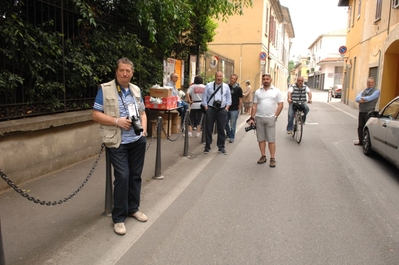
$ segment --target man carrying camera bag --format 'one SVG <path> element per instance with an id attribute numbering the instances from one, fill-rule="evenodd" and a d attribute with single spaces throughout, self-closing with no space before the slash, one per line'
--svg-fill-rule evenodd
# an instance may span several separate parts
<path id="1" fill-rule="evenodd" d="M 202 98 L 202 103 L 200 103 L 204 106 L 206 113 L 206 121 L 205 136 L 206 142 L 204 151 L 205 155 L 209 153 L 211 149 L 212 139 L 212 135 L 215 122 L 217 126 L 217 142 L 218 152 L 222 154 L 227 155 L 225 148 L 225 127 L 227 115 L 227 112 L 231 104 L 231 95 L 229 86 L 223 82 L 223 74 L 220 70 L 215 73 L 215 81 L 211 82 L 206 85 L 204 94 Z"/>
<path id="2" fill-rule="evenodd" d="M 112 213 L 115 234 L 123 235 L 127 232 L 124 224 L 125 220 L 128 216 L 134 217 L 139 221 L 143 222 L 147 221 L 147 216 L 139 211 L 141 187 L 141 176 L 144 163 L 146 143 L 146 138 L 141 136 L 146 136 L 147 119 L 140 89 L 136 86 L 130 83 L 134 70 L 133 64 L 128 58 L 120 58 L 116 64 L 116 78 L 108 83 L 101 84 L 95 100 L 92 117 L 94 121 L 100 123 L 100 132 L 103 142 L 107 147 L 109 152 L 111 163 L 114 169 L 114 201 Z"/>
<path id="3" fill-rule="evenodd" d="M 246 131 L 253 129 L 253 125 L 256 125 L 256 132 L 259 148 L 261 153 L 261 157 L 257 162 L 259 165 L 267 162 L 266 154 L 266 143 L 267 141 L 270 153 L 270 167 L 276 167 L 275 153 L 276 149 L 275 140 L 275 125 L 278 116 L 281 112 L 283 108 L 283 102 L 282 95 L 279 89 L 271 85 L 272 79 L 270 74 L 262 74 L 262 81 L 263 87 L 261 87 L 255 91 L 254 99 L 251 114 L 253 115 L 246 122 L 252 127 L 247 127 Z"/>

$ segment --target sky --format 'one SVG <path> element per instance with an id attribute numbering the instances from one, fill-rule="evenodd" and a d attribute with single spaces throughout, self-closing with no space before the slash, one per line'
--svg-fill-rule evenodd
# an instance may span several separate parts
<path id="1" fill-rule="evenodd" d="M 280 4 L 288 8 L 289 10 L 294 30 L 295 36 L 292 40 L 292 44 L 290 58 L 309 54 L 307 49 L 316 39 L 316 38 L 323 34 L 346 28 L 347 24 L 347 7 L 338 7 L 339 0 L 280 0 Z"/>

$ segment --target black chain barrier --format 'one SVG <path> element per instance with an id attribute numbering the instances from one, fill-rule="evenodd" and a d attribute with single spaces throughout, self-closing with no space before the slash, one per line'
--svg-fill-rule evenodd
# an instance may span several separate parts
<path id="1" fill-rule="evenodd" d="M 25 192 L 10 180 L 5 173 L 0 170 L 0 177 L 12 188 L 23 197 L 28 199 L 28 200 L 41 205 L 52 206 L 59 205 L 71 199 L 76 195 L 77 195 L 80 190 L 85 186 L 95 170 L 101 157 L 102 152 L 104 151 L 105 146 L 106 145 L 102 144 L 101 149 L 93 165 L 93 166 L 88 175 L 81 185 L 80 185 L 78 189 L 73 192 L 72 194 L 65 198 L 61 200 L 55 201 L 45 201 L 35 198 L 31 196 Z M 145 151 L 147 152 L 153 141 L 154 135 L 156 135 L 157 127 L 159 123 L 157 119 L 156 124 L 156 125 L 153 131 L 152 136 L 150 139 L 150 143 L 147 146 Z"/>
<path id="2" fill-rule="evenodd" d="M 166 131 L 165 128 L 162 127 L 162 130 L 165 135 L 167 139 L 168 140 L 172 142 L 176 141 L 180 136 L 185 129 L 186 129 L 188 128 L 184 128 L 186 122 L 187 116 L 191 115 L 190 114 L 189 111 L 186 111 L 185 116 L 183 122 L 183 127 L 182 129 L 178 134 L 175 139 L 170 138 L 170 137 Z"/>
<path id="3" fill-rule="evenodd" d="M 102 144 L 101 149 L 91 170 L 86 178 L 77 190 L 67 197 L 61 200 L 52 202 L 50 201 L 43 201 L 39 199 L 37 199 L 29 195 L 25 192 L 22 190 L 7 177 L 5 173 L 3 173 L 0 169 L 0 177 L 12 188 L 18 193 L 22 196 L 26 198 L 30 201 L 32 201 L 41 205 L 52 206 L 58 205 L 63 203 L 66 202 L 71 199 L 85 186 L 89 179 L 92 175 L 97 165 L 105 146 L 106 145 Z"/>

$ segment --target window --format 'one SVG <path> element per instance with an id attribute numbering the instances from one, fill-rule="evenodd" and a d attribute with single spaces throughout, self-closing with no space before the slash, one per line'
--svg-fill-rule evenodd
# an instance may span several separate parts
<path id="1" fill-rule="evenodd" d="M 351 15 L 352 11 L 351 10 L 351 6 L 349 6 L 348 9 L 348 23 L 347 28 L 350 29 L 351 21 Z"/>
<path id="2" fill-rule="evenodd" d="M 358 14 L 357 18 L 360 18 L 361 12 L 361 6 L 362 0 L 359 0 L 358 7 Z"/>
<path id="3" fill-rule="evenodd" d="M 377 80 L 378 74 L 378 67 L 371 67 L 369 68 L 369 72 L 368 76 L 371 77 L 372 77 L 375 79 L 375 83 L 377 87 L 378 85 L 378 78 Z"/>
<path id="4" fill-rule="evenodd" d="M 265 35 L 269 37 L 268 34 L 269 31 L 268 30 L 269 25 L 270 27 L 269 22 L 269 10 L 268 5 L 266 5 L 266 9 L 265 24 Z"/>
<path id="5" fill-rule="evenodd" d="M 343 66 L 335 66 L 334 71 L 335 71 L 334 74 L 334 85 L 341 85 L 343 82 Z"/>
<path id="6" fill-rule="evenodd" d="M 352 16 L 352 20 L 351 24 L 352 28 L 354 26 L 354 22 L 356 18 L 356 0 L 354 0 L 353 5 Z"/>
<path id="7" fill-rule="evenodd" d="M 375 20 L 377 21 L 381 19 L 382 5 L 382 0 L 376 0 L 376 7 Z"/>
<path id="8" fill-rule="evenodd" d="M 393 102 L 385 108 L 382 114 L 382 116 L 387 118 L 396 119 L 398 115 L 399 105 L 399 100 L 397 100 Z"/>
<path id="9" fill-rule="evenodd" d="M 394 8 L 398 8 L 399 6 L 399 0 L 392 0 L 392 7 Z"/>
<path id="10" fill-rule="evenodd" d="M 269 37 L 269 42 L 275 43 L 275 39 L 276 29 L 275 25 L 274 16 L 271 15 L 270 17 L 269 24 L 269 34 L 268 39 Z"/>
<path id="11" fill-rule="evenodd" d="M 351 85 L 351 90 L 354 90 L 355 84 L 354 85 L 354 80 L 356 80 L 355 77 L 357 60 L 357 57 L 354 57 L 354 58 L 353 62 L 354 61 L 353 65 L 352 69 L 353 67 L 352 74 L 352 78 L 351 78 L 353 81 Z"/>

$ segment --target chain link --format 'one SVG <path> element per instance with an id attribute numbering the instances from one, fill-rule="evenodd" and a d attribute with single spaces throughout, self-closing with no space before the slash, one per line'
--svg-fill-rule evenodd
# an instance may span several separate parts
<path id="1" fill-rule="evenodd" d="M 10 180 L 5 173 L 0 170 L 0 177 L 12 188 L 23 197 L 33 202 L 41 205 L 52 206 L 58 205 L 66 202 L 71 199 L 85 186 L 95 170 L 101 157 L 102 152 L 103 152 L 106 145 L 102 144 L 101 149 L 95 161 L 91 170 L 86 178 L 76 191 L 75 190 L 72 194 L 65 198 L 57 201 L 45 201 L 35 198 L 31 196 L 25 192 Z M 157 132 L 157 129 L 159 122 L 158 118 L 156 121 L 156 125 L 153 130 L 152 136 L 148 145 L 145 151 L 147 152 L 149 149 Z M 177 140 L 177 138 L 174 140 L 167 137 L 171 142 Z M 167 136 L 164 128 L 162 128 L 166 136 Z M 179 133 L 178 138 L 181 133 Z M 185 120 L 187 116 L 186 114 Z"/>
<path id="2" fill-rule="evenodd" d="M 41 205 L 52 206 L 58 205 L 63 203 L 66 202 L 71 199 L 85 186 L 89 179 L 92 175 L 101 157 L 101 155 L 106 145 L 102 144 L 101 149 L 95 161 L 93 166 L 88 175 L 79 188 L 70 195 L 62 200 L 56 201 L 50 202 L 52 201 L 43 201 L 39 199 L 32 197 L 22 190 L 7 177 L 5 173 L 3 173 L 0 169 L 0 177 L 12 188 L 18 193 L 22 196 L 26 198 L 30 201 L 32 201 Z"/>
<path id="3" fill-rule="evenodd" d="M 156 119 L 156 124 L 153 129 L 152 135 L 151 136 L 150 141 L 148 145 L 149 146 L 147 146 L 145 151 L 147 152 L 152 143 L 155 136 L 157 132 L 157 128 L 159 123 L 158 119 Z"/>
<path id="4" fill-rule="evenodd" d="M 189 111 L 186 111 L 184 119 L 182 125 L 183 123 L 183 128 L 182 129 L 178 134 L 175 139 L 170 138 L 170 137 L 166 131 L 165 128 L 162 127 L 162 130 L 165 135 L 167 139 L 168 140 L 172 142 L 176 141 L 180 136 L 186 128 L 184 128 L 184 125 L 185 127 L 187 117 L 191 114 L 190 113 Z"/>

